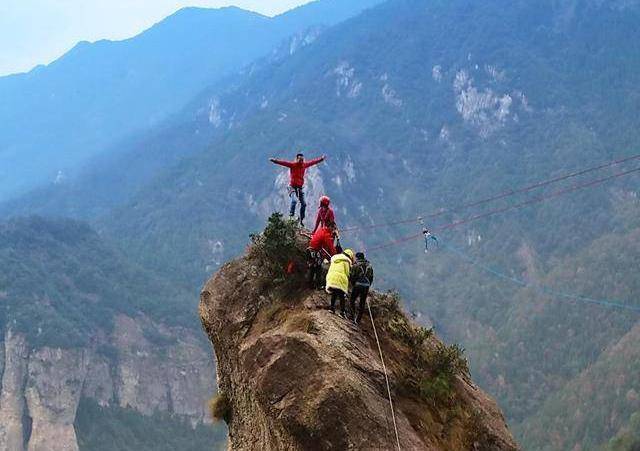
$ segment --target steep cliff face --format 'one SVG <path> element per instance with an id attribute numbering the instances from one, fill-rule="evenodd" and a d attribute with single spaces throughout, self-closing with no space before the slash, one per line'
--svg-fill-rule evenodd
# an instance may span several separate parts
<path id="1" fill-rule="evenodd" d="M 206 411 L 206 402 L 202 399 L 203 393 L 213 393 L 214 387 L 207 375 L 213 368 L 213 362 L 192 331 L 181 328 L 171 328 L 135 318 L 121 316 L 117 319 L 114 337 L 114 344 L 118 352 L 118 365 L 113 370 L 114 397 L 121 407 L 131 407 L 148 416 L 156 411 L 169 412 L 188 417 L 195 423 L 207 420 Z M 155 335 L 149 338 L 150 330 Z"/>
<path id="2" fill-rule="evenodd" d="M 0 417 L 2 421 L 0 425 L 0 449 L 23 450 L 23 419 L 26 408 L 23 393 L 24 389 L 28 355 L 28 349 L 24 337 L 14 335 L 9 329 L 4 338 L 4 368 L 2 380 L 2 391 L 0 395 Z"/>
<path id="3" fill-rule="evenodd" d="M 31 353 L 28 360 L 26 376 L 26 386 L 24 394 L 27 409 L 24 413 L 32 419 L 31 431 L 26 436 L 29 451 L 62 450 L 78 450 L 74 425 L 75 415 L 82 391 L 82 383 L 86 377 L 87 364 L 86 353 L 82 350 L 69 350 L 42 348 Z"/>
<path id="4" fill-rule="evenodd" d="M 216 349 L 218 388 L 229 400 L 228 418 L 230 449 L 239 450 L 267 449 L 293 450 L 324 449 L 394 449 L 395 441 L 382 366 L 370 322 L 365 321 L 358 327 L 326 310 L 327 301 L 325 293 L 305 289 L 295 282 L 278 285 L 264 276 L 265 262 L 250 252 L 248 256 L 225 265 L 206 285 L 201 296 L 200 313 L 204 327 Z M 513 450 L 517 447 L 495 402 L 472 383 L 464 365 L 448 380 L 444 376 L 441 391 L 430 384 L 444 374 L 437 356 L 454 348 L 445 346 L 430 332 L 411 323 L 400 310 L 396 296 L 373 293 L 371 302 L 389 374 L 401 448 L 406 449 L 490 449 Z"/>
<path id="5" fill-rule="evenodd" d="M 194 322 L 195 298 L 172 288 L 172 284 L 139 269 L 122 258 L 117 250 L 103 240 L 86 225 L 72 221 L 37 218 L 16 218 L 0 224 L 0 373 L 0 450 L 75 450 L 83 447 L 82 438 L 91 435 L 126 435 L 126 429 L 134 420 L 105 420 L 104 427 L 89 430 L 78 426 L 85 405 L 97 406 L 91 420 L 82 424 L 96 424 L 115 412 L 125 411 L 137 420 L 148 422 L 146 431 L 158 424 L 176 424 L 176 428 L 188 435 L 189 427 L 208 420 L 205 401 L 216 388 L 209 376 L 214 369 L 210 349 Z"/>
<path id="6" fill-rule="evenodd" d="M 0 449 L 37 451 L 42 450 L 78 450 L 78 444 L 74 427 L 78 406 L 82 397 L 94 400 L 101 406 L 117 406 L 131 408 L 144 415 L 151 415 L 157 412 L 168 412 L 190 420 L 193 425 L 208 421 L 203 397 L 216 389 L 210 377 L 213 367 L 213 362 L 193 331 L 156 324 L 143 316 L 134 318 L 122 315 L 116 318 L 115 328 L 109 336 L 98 338 L 91 347 L 71 349 L 47 348 L 32 349 L 24 336 L 7 329 L 2 344 L 0 368 L 2 376 L 0 399 Z"/>

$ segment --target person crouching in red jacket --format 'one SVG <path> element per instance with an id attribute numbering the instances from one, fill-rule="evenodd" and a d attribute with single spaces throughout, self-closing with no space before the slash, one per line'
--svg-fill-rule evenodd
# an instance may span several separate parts
<path id="1" fill-rule="evenodd" d="M 328 222 L 317 230 L 312 236 L 308 248 L 309 270 L 309 281 L 312 288 L 323 288 L 323 284 L 324 278 L 322 272 L 322 263 L 325 258 L 329 259 L 337 253 L 334 243 L 336 229 L 333 221 Z"/>
<path id="2" fill-rule="evenodd" d="M 318 164 L 325 160 L 325 156 L 307 161 L 305 161 L 303 153 L 297 153 L 295 161 L 288 161 L 271 158 L 270 162 L 289 168 L 290 170 L 290 185 L 289 194 L 291 198 L 290 217 L 294 218 L 297 202 L 300 201 L 300 224 L 304 226 L 304 221 L 306 210 L 306 204 L 303 190 L 304 186 L 306 169 Z"/>

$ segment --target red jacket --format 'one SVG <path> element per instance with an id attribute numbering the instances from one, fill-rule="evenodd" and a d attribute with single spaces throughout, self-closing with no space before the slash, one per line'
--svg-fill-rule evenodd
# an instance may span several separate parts
<path id="1" fill-rule="evenodd" d="M 335 216 L 333 211 L 331 207 L 325 208 L 320 207 L 317 216 L 315 226 L 313 231 L 315 232 L 319 226 L 326 226 L 328 222 L 335 223 Z"/>
<path id="2" fill-rule="evenodd" d="M 290 168 L 290 187 L 300 188 L 304 186 L 304 178 L 306 169 L 319 163 L 325 159 L 321 157 L 300 163 L 297 161 L 289 161 L 274 159 L 270 159 L 273 163 Z"/>
<path id="3" fill-rule="evenodd" d="M 329 253 L 329 256 L 332 256 L 336 254 L 336 250 L 334 244 L 334 240 L 332 231 L 326 227 L 321 227 L 314 233 L 309 244 L 309 247 L 314 250 L 318 251 L 322 249 Z"/>

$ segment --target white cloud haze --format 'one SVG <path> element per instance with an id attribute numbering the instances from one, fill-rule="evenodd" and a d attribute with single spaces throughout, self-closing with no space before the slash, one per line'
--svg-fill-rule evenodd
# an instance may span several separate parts
<path id="1" fill-rule="evenodd" d="M 95 41 L 101 39 L 123 39 L 136 35 L 179 9 L 188 6 L 211 7 L 220 7 L 233 5 L 259 12 L 266 15 L 276 15 L 311 0 L 0 0 L 0 76 L 12 73 L 28 71 L 38 64 L 46 64 L 58 58 L 80 41 Z"/>

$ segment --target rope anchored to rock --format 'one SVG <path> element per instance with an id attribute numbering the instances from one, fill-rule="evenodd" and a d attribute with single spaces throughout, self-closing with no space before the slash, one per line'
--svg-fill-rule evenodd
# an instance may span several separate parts
<path id="1" fill-rule="evenodd" d="M 371 322 L 381 361 L 386 384 L 387 391 L 395 434 L 397 449 L 399 451 L 401 450 L 397 425 L 393 403 L 388 375 L 384 359 L 382 350 L 374 320 L 369 300 L 367 300 L 366 303 L 368 310 Z"/>

